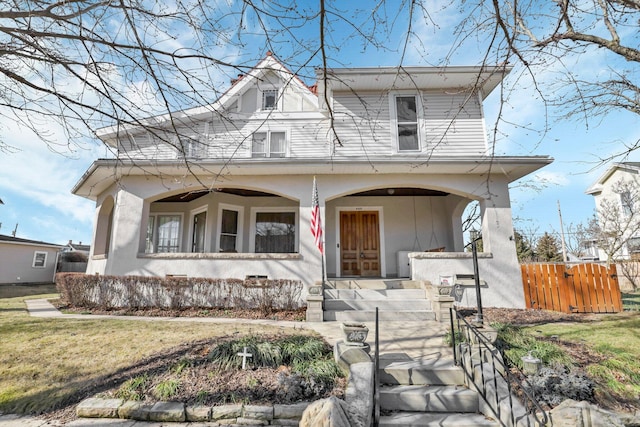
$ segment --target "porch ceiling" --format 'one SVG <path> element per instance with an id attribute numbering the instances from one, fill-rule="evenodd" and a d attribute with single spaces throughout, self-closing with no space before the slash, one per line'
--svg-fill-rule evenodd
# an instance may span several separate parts
<path id="1" fill-rule="evenodd" d="M 179 160 L 139 160 L 103 159 L 95 161 L 72 190 L 74 194 L 94 200 L 111 185 L 124 176 L 142 176 L 147 175 L 182 176 L 186 173 L 205 178 L 232 175 L 244 176 L 251 175 L 261 176 L 276 175 L 359 175 L 377 174 L 440 175 L 475 175 L 482 176 L 493 175 L 506 177 L 509 182 L 517 180 L 551 163 L 553 159 L 548 156 L 509 157 L 456 157 L 432 157 L 426 161 L 403 157 L 358 159 L 240 159 L 231 161 L 223 159 L 211 159 L 194 161 L 189 172 L 184 162 Z"/>

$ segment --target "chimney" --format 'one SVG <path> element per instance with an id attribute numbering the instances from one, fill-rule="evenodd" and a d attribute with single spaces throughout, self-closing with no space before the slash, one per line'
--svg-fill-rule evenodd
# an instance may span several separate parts
<path id="1" fill-rule="evenodd" d="M 237 78 L 233 79 L 231 79 L 231 85 L 234 85 L 244 77 L 244 74 L 238 74 Z"/>

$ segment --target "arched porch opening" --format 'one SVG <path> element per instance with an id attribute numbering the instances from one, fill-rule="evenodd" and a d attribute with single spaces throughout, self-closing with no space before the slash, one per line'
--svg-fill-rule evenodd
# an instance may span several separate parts
<path id="1" fill-rule="evenodd" d="M 286 254 L 297 253 L 299 249 L 300 220 L 299 215 L 300 205 L 298 201 L 284 195 L 250 188 L 230 187 L 221 187 L 210 190 L 164 193 L 144 201 L 148 208 L 148 213 L 142 221 L 145 232 L 143 252 L 148 254 L 167 253 L 226 253 L 231 254 L 254 253 L 277 253 Z"/>
<path id="2" fill-rule="evenodd" d="M 114 206 L 114 200 L 112 196 L 107 196 L 103 201 L 99 208 L 98 219 L 97 217 L 95 237 L 93 247 L 93 255 L 106 257 L 108 256 L 111 244 L 111 239 L 113 222 Z"/>
<path id="3" fill-rule="evenodd" d="M 410 252 L 450 252 L 463 251 L 462 207 L 468 205 L 473 199 L 452 192 L 415 185 L 411 186 L 393 186 L 362 189 L 341 194 L 326 201 L 326 240 L 327 272 L 330 277 L 409 277 L 411 273 L 408 267 Z"/>

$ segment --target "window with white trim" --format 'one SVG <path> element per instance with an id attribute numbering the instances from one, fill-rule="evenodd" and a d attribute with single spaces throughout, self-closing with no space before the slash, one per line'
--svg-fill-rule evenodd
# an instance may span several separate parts
<path id="1" fill-rule="evenodd" d="M 256 210 L 253 217 L 254 225 L 254 231 L 253 240 L 255 253 L 296 253 L 297 229 L 297 213 L 295 210 L 281 209 L 270 209 L 268 210 Z"/>
<path id="2" fill-rule="evenodd" d="M 46 268 L 47 254 L 48 256 L 47 252 L 41 251 L 35 251 L 34 254 L 32 266 L 34 268 Z"/>
<path id="3" fill-rule="evenodd" d="M 180 252 L 180 239 L 182 224 L 182 215 L 178 214 L 156 214 L 149 217 L 147 232 L 145 249 L 147 253 L 173 253 Z"/>
<path id="4" fill-rule="evenodd" d="M 207 212 L 206 208 L 204 209 L 199 209 L 195 211 L 192 211 L 191 228 L 192 232 L 191 239 L 191 252 L 196 253 L 205 253 L 206 230 Z"/>
<path id="5" fill-rule="evenodd" d="M 278 89 L 270 89 L 268 90 L 262 90 L 262 95 L 261 110 L 278 110 L 278 93 L 279 93 Z"/>
<path id="6" fill-rule="evenodd" d="M 634 206 L 634 201 L 632 196 L 631 191 L 627 190 L 620 193 L 620 199 L 621 203 L 622 211 L 625 217 L 629 217 L 633 214 Z"/>
<path id="7" fill-rule="evenodd" d="M 418 96 L 411 94 L 397 94 L 392 95 L 391 110 L 392 136 L 398 152 L 415 152 L 420 150 L 420 131 L 419 127 L 420 111 L 418 100 Z"/>
<path id="8" fill-rule="evenodd" d="M 279 158 L 286 157 L 286 133 L 281 131 L 276 132 L 272 131 L 266 132 L 257 132 L 253 134 L 252 141 L 252 156 L 257 158 L 262 157 Z"/>
<path id="9" fill-rule="evenodd" d="M 239 206 L 220 204 L 218 214 L 218 237 L 217 235 L 218 249 L 221 252 L 232 252 L 230 253 L 242 252 L 242 235 L 243 213 L 243 208 Z"/>

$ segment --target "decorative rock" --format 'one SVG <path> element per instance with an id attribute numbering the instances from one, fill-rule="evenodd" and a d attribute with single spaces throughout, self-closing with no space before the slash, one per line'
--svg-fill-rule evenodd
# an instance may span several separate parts
<path id="1" fill-rule="evenodd" d="M 552 410 L 550 412 L 551 425 L 555 427 L 624 427 L 624 424 L 617 414 L 610 412 L 584 401 L 580 402 L 568 399 L 563 402 Z"/>
<path id="2" fill-rule="evenodd" d="M 112 399 L 90 398 L 82 401 L 76 408 L 76 414 L 78 417 L 95 418 L 118 418 L 118 409 L 123 403 L 123 399 Z"/>
<path id="3" fill-rule="evenodd" d="M 274 419 L 300 419 L 304 411 L 310 404 L 309 402 L 302 402 L 302 403 L 287 405 L 278 404 L 274 405 Z"/>
<path id="4" fill-rule="evenodd" d="M 186 419 L 184 402 L 156 402 L 149 411 L 149 420 L 153 421 L 172 422 L 184 422 Z"/>
<path id="5" fill-rule="evenodd" d="M 212 407 L 211 412 L 211 420 L 214 421 L 222 420 L 235 419 L 242 416 L 242 405 L 237 404 L 235 405 L 228 405 L 216 406 Z"/>
<path id="6" fill-rule="evenodd" d="M 300 427 L 350 427 L 357 425 L 352 423 L 348 415 L 348 405 L 343 401 L 333 396 L 329 398 L 316 401 L 309 405 L 304 412 L 299 424 Z"/>
<path id="7" fill-rule="evenodd" d="M 209 421 L 211 414 L 211 407 L 207 406 L 199 405 L 197 406 L 188 406 L 185 408 L 186 420 L 189 421 Z"/>
<path id="8" fill-rule="evenodd" d="M 273 419 L 274 414 L 274 410 L 273 406 L 245 405 L 243 411 L 243 418 L 250 418 L 256 420 L 263 420 L 268 421 Z"/>
<path id="9" fill-rule="evenodd" d="M 130 419 L 142 421 L 147 421 L 149 418 L 150 405 L 135 401 L 125 401 L 118 409 L 118 417 L 122 419 Z"/>

